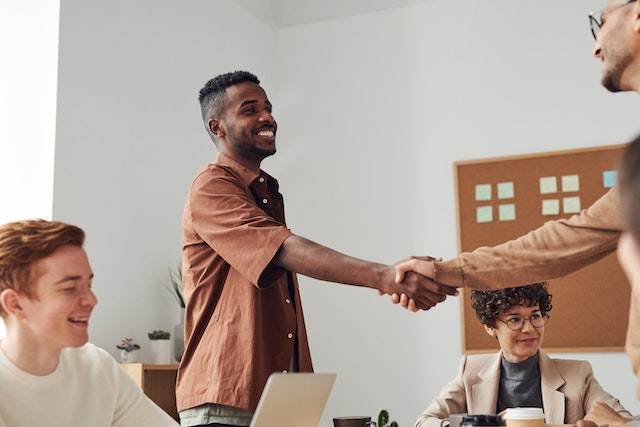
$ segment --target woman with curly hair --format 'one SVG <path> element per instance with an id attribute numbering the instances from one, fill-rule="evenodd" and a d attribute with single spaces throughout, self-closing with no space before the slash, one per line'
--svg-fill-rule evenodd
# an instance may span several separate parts
<path id="1" fill-rule="evenodd" d="M 596 402 L 605 402 L 625 418 L 631 416 L 615 397 L 606 392 L 594 377 L 591 365 L 586 361 L 550 358 L 540 348 L 552 306 L 547 282 L 542 282 L 526 286 L 491 291 L 473 290 L 471 294 L 472 305 L 487 334 L 496 338 L 501 348 L 500 352 L 493 354 L 463 355 L 456 378 L 444 387 L 440 394 L 418 418 L 416 426 L 439 427 L 443 419 L 457 413 L 484 414 L 499 414 L 510 407 L 543 407 L 546 424 L 574 424 L 585 417 L 587 410 Z"/>

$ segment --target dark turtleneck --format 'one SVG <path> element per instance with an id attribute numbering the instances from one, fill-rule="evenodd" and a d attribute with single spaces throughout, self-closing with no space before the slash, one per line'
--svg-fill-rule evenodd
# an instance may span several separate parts
<path id="1" fill-rule="evenodd" d="M 541 378 L 538 357 L 538 353 L 521 362 L 513 363 L 506 360 L 503 355 L 501 361 L 501 373 L 497 404 L 497 414 L 507 408 L 522 407 L 532 407 L 543 408 L 541 389 Z"/>

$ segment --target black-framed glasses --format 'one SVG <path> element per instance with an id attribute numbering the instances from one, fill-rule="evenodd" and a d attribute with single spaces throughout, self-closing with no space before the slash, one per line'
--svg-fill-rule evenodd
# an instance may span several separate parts
<path id="1" fill-rule="evenodd" d="M 496 319 L 506 324 L 509 329 L 514 331 L 522 329 L 524 326 L 526 321 L 529 321 L 534 328 L 541 328 L 546 324 L 549 319 L 549 315 L 546 313 L 533 313 L 529 318 L 525 318 L 518 316 L 514 316 L 504 320 L 498 318 Z"/>
<path id="2" fill-rule="evenodd" d="M 620 4 L 603 9 L 599 11 L 589 13 L 589 17 L 590 27 L 594 39 L 597 39 L 597 35 L 603 24 L 603 18 L 604 14 L 610 11 L 627 5 L 636 1 L 637 0 L 627 0 Z"/>

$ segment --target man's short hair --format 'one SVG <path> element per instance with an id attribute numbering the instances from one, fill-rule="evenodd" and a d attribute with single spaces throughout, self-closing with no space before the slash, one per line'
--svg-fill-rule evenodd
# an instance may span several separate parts
<path id="1" fill-rule="evenodd" d="M 79 227 L 56 221 L 36 220 L 27 220 L 4 224 L 0 226 L 0 292 L 6 289 L 14 289 L 30 297 L 34 297 L 34 285 L 37 278 L 33 276 L 32 266 L 36 261 L 49 256 L 62 246 L 71 245 L 82 247 L 84 243 L 85 235 L 84 231 Z M 4 318 L 7 314 L 0 305 L 0 316 Z"/>
<path id="2" fill-rule="evenodd" d="M 199 92 L 199 100 L 201 107 L 201 114 L 206 125 L 210 119 L 222 117 L 225 113 L 223 100 L 227 88 L 241 82 L 248 81 L 259 85 L 261 81 L 253 74 L 246 71 L 236 71 L 219 75 L 208 81 Z"/>

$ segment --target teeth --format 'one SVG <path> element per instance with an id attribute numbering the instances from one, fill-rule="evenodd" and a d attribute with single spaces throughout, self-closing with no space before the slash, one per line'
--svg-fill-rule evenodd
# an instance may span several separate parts
<path id="1" fill-rule="evenodd" d="M 274 136 L 274 132 L 271 130 L 266 130 L 258 132 L 259 137 L 260 136 L 268 137 L 272 137 Z"/>
<path id="2" fill-rule="evenodd" d="M 69 319 L 73 322 L 86 322 L 90 319 L 87 317 L 82 317 L 80 318 L 71 318 Z"/>

